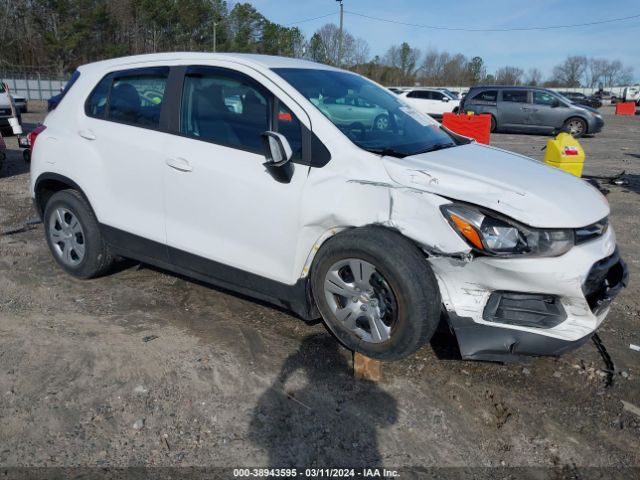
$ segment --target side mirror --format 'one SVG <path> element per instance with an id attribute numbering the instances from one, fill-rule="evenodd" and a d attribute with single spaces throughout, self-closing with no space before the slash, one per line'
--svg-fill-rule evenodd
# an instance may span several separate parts
<path id="1" fill-rule="evenodd" d="M 560 106 L 561 105 L 559 100 L 558 99 L 554 99 L 551 105 L 551 108 L 556 108 Z"/>
<path id="2" fill-rule="evenodd" d="M 446 102 L 445 103 L 450 101 L 450 98 L 446 96 L 443 96 L 442 101 L 442 102 Z"/>
<path id="3" fill-rule="evenodd" d="M 293 155 L 292 149 L 286 137 L 279 133 L 271 131 L 262 132 L 262 139 L 266 160 L 265 166 L 281 167 L 287 164 L 291 159 Z"/>

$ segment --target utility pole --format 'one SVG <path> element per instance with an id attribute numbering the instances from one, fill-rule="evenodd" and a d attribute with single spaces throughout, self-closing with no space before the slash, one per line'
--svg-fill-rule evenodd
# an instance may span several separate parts
<path id="1" fill-rule="evenodd" d="M 342 59 L 343 37 L 343 0 L 336 0 L 340 6 L 340 22 L 339 27 L 338 50 L 338 60 L 337 58 L 338 67 L 340 67 L 342 63 Z"/>
<path id="2" fill-rule="evenodd" d="M 213 24 L 213 52 L 216 53 L 217 43 L 217 33 L 216 28 L 218 23 L 214 21 Z"/>

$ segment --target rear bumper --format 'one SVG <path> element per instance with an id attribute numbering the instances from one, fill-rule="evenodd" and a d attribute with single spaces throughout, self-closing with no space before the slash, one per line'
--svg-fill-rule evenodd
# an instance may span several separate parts
<path id="1" fill-rule="evenodd" d="M 616 248 L 614 231 L 610 228 L 601 237 L 573 247 L 567 254 L 553 258 L 503 258 L 477 257 L 470 261 L 443 257 L 429 259 L 438 280 L 444 305 L 448 313 L 450 326 L 457 336 L 462 358 L 484 360 L 503 361 L 523 356 L 559 355 L 585 343 L 597 329 L 608 313 L 611 301 L 628 283 L 627 269 Z"/>

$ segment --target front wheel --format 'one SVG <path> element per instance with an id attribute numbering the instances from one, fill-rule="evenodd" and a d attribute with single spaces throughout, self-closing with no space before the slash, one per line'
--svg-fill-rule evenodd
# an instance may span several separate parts
<path id="1" fill-rule="evenodd" d="M 383 227 L 370 226 L 351 230 L 339 234 L 327 241 L 316 257 L 311 275 L 312 290 L 316 303 L 328 329 L 349 349 L 380 360 L 398 360 L 414 352 L 430 340 L 439 322 L 441 302 L 437 281 L 422 252 L 410 241 L 398 233 Z"/>
<path id="2" fill-rule="evenodd" d="M 579 138 L 583 136 L 587 131 L 587 125 L 586 121 L 580 118 L 575 117 L 567 120 L 564 125 L 564 129 L 569 133 L 575 138 Z"/>

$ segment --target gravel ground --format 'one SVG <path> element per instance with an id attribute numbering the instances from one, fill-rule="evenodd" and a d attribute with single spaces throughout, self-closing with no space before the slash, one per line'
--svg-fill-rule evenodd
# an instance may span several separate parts
<path id="1" fill-rule="evenodd" d="M 8 157 L 0 171 L 0 469 L 0 476 L 28 472 L 11 467 L 91 467 L 100 469 L 138 466 L 191 467 L 364 466 L 399 468 L 405 479 L 427 475 L 407 467 L 537 467 L 519 472 L 518 477 L 542 478 L 550 471 L 562 478 L 582 478 L 597 471 L 586 467 L 616 467 L 620 479 L 640 474 L 640 354 L 629 346 L 640 343 L 640 286 L 635 280 L 640 267 L 640 117 L 615 117 L 611 108 L 604 108 L 606 127 L 601 134 L 581 140 L 587 154 L 586 174 L 607 175 L 626 170 L 632 183 L 626 187 L 610 186 L 611 218 L 631 274 L 631 285 L 616 300 L 599 333 L 617 368 L 613 386 L 606 388 L 603 361 L 592 342 L 561 358 L 540 358 L 523 365 L 459 361 L 452 337 L 442 334 L 410 359 L 385 365 L 385 380 L 377 384 L 353 380 L 350 355 L 327 334 L 322 324 L 308 325 L 285 311 L 143 265 L 123 262 L 110 276 L 88 281 L 74 280 L 57 268 L 46 247 L 41 225 L 24 225 L 35 216 L 28 193 L 29 173 L 13 137 L 7 138 Z M 493 134 L 492 144 L 540 159 L 548 136 Z M 42 111 L 23 115 L 33 125 L 43 117 Z"/>

